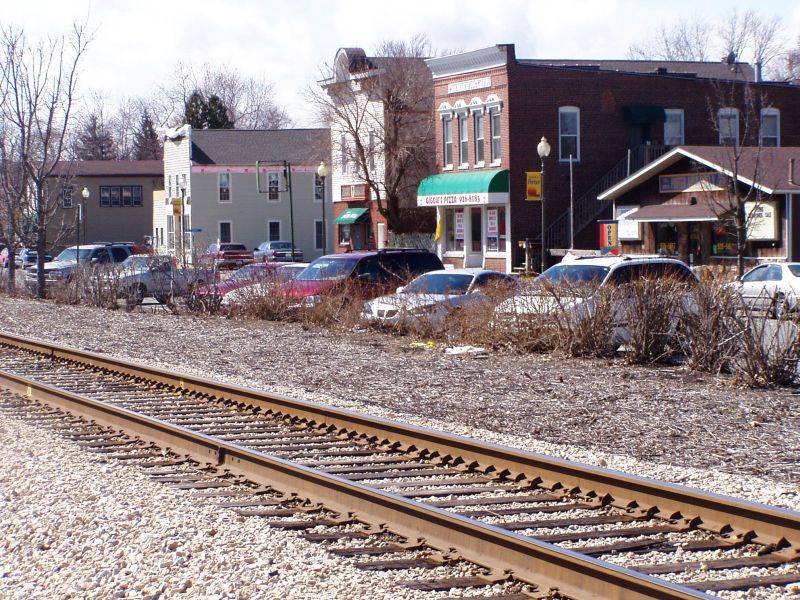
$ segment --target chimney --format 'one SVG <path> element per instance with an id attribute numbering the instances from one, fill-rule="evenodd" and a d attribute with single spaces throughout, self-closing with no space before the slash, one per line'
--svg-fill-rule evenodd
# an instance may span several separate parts
<path id="1" fill-rule="evenodd" d="M 795 159 L 790 157 L 789 162 L 789 176 L 788 181 L 790 185 L 797 185 L 794 180 L 794 169 Z"/>
<path id="2" fill-rule="evenodd" d="M 759 83 L 763 81 L 762 76 L 762 64 L 761 60 L 756 60 L 754 67 L 754 71 L 755 83 Z"/>

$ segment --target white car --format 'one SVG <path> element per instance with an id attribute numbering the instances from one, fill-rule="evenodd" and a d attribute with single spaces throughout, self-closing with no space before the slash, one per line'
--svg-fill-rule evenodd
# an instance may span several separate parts
<path id="1" fill-rule="evenodd" d="M 369 322 L 388 325 L 401 324 L 413 327 L 420 324 L 433 325 L 440 324 L 454 311 L 478 304 L 497 300 L 499 295 L 506 296 L 515 292 L 520 284 L 518 279 L 502 272 L 479 269 L 453 269 L 432 271 L 424 274 L 411 281 L 407 286 L 398 288 L 395 294 L 374 299 L 365 303 L 362 317 Z"/>
<path id="2" fill-rule="evenodd" d="M 571 319 L 590 318 L 596 314 L 598 298 L 595 292 L 601 287 L 620 286 L 644 279 L 658 279 L 671 278 L 687 284 L 687 293 L 700 281 L 688 266 L 678 260 L 652 255 L 596 256 L 575 257 L 569 254 L 562 262 L 548 269 L 533 282 L 525 291 L 506 300 L 496 307 L 495 312 L 498 322 L 512 324 L 527 316 L 550 314 L 562 314 Z M 617 341 L 624 342 L 630 339 L 624 301 L 625 295 L 618 298 L 619 305 L 615 309 L 614 323 L 615 329 L 614 336 Z M 694 310 L 693 296 L 688 293 L 684 296 L 684 310 Z M 677 326 L 678 314 L 674 318 Z"/>
<path id="3" fill-rule="evenodd" d="M 758 265 L 744 275 L 730 287 L 740 295 L 744 303 L 748 308 L 768 311 L 776 318 L 786 316 L 789 312 L 798 311 L 800 300 L 800 263 L 773 263 Z"/>

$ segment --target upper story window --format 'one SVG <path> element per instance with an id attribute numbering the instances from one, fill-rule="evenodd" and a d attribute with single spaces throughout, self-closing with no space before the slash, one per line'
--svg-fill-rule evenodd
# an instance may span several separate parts
<path id="1" fill-rule="evenodd" d="M 444 151 L 444 167 L 453 167 L 453 153 L 452 118 L 448 117 L 443 120 L 443 129 Z"/>
<path id="2" fill-rule="evenodd" d="M 760 145 L 764 147 L 776 147 L 780 146 L 780 114 L 778 109 L 766 108 L 768 109 L 762 109 L 761 114 L 760 139 Z"/>
<path id="3" fill-rule="evenodd" d="M 476 165 L 482 166 L 484 162 L 484 117 L 483 112 L 476 112 L 474 115 L 475 141 L 475 159 Z"/>
<path id="4" fill-rule="evenodd" d="M 368 150 L 369 154 L 368 158 L 368 162 L 370 170 L 375 170 L 375 132 L 370 130 L 369 135 Z"/>
<path id="5" fill-rule="evenodd" d="M 324 196 L 323 180 L 320 176 L 315 173 L 314 178 L 314 202 L 323 202 Z"/>
<path id="6" fill-rule="evenodd" d="M 491 157 L 492 163 L 499 163 L 502 154 L 501 145 L 501 126 L 500 111 L 498 107 L 494 109 L 490 110 L 491 142 Z"/>
<path id="7" fill-rule="evenodd" d="M 571 156 L 573 160 L 580 161 L 580 112 L 578 108 L 574 107 L 559 107 L 559 160 L 564 161 L 569 161 Z"/>
<path id="8" fill-rule="evenodd" d="M 738 109 L 732 108 L 721 108 L 718 113 L 719 145 L 738 146 L 739 142 L 739 113 Z"/>
<path id="9" fill-rule="evenodd" d="M 62 207 L 65 209 L 69 209 L 73 208 L 74 194 L 74 186 L 65 186 L 62 190 Z"/>
<path id="10" fill-rule="evenodd" d="M 231 187 L 230 177 L 230 173 L 219 173 L 219 202 L 231 202 L 230 185 Z M 177 182 L 177 176 L 176 178 L 176 184 Z"/>
<path id="11" fill-rule="evenodd" d="M 275 172 L 268 173 L 267 190 L 268 192 L 267 197 L 268 201 L 276 202 L 280 200 L 279 189 L 279 173 Z"/>
<path id="12" fill-rule="evenodd" d="M 666 119 L 664 126 L 664 144 L 670 146 L 678 146 L 684 144 L 684 111 L 681 109 L 665 109 Z"/>
<path id="13" fill-rule="evenodd" d="M 468 119 L 466 115 L 458 117 L 459 131 L 459 164 L 462 166 L 467 166 L 469 161 L 468 142 Z"/>
<path id="14" fill-rule="evenodd" d="M 340 148 L 341 156 L 340 154 L 341 169 L 341 173 L 346 176 L 348 168 L 347 144 L 346 140 L 346 136 L 344 134 L 340 136 Z"/>
<path id="15" fill-rule="evenodd" d="M 143 197 L 142 186 L 100 186 L 100 207 L 141 207 Z"/>
<path id="16" fill-rule="evenodd" d="M 166 194 L 167 192 L 167 198 L 172 198 L 172 177 L 171 173 L 168 177 L 167 189 Z"/>

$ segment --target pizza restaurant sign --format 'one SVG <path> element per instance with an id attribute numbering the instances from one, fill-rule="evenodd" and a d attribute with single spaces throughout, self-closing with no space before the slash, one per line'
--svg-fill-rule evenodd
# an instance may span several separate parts
<path id="1" fill-rule="evenodd" d="M 503 204 L 508 202 L 508 193 L 496 193 L 481 192 L 477 193 L 445 194 L 437 195 L 417 196 L 417 206 L 453 206 L 470 205 L 493 204 Z"/>

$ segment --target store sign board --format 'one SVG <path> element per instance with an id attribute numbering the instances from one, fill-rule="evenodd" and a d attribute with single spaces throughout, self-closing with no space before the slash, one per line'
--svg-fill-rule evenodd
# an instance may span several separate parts
<path id="1" fill-rule="evenodd" d="M 492 204 L 504 204 L 508 203 L 508 193 L 504 192 L 500 193 L 477 192 L 475 193 L 451 194 L 417 196 L 417 206 L 450 206 L 469 205 Z"/>
<path id="2" fill-rule="evenodd" d="M 492 87 L 491 77 L 484 77 L 482 78 L 448 84 L 448 94 L 460 93 L 462 92 L 488 88 Z"/>
<path id="3" fill-rule="evenodd" d="M 641 207 L 637 206 L 616 207 L 616 218 L 618 221 L 618 236 L 620 240 L 642 240 L 641 229 L 641 223 L 630 221 L 625 219 L 626 216 L 637 211 Z"/>
<path id="4" fill-rule="evenodd" d="M 599 221 L 600 229 L 600 246 L 602 254 L 606 254 L 619 255 L 618 221 L 613 220 L 611 221 Z"/>
<path id="5" fill-rule="evenodd" d="M 689 191 L 717 191 L 723 189 L 725 184 L 724 176 L 719 173 L 692 173 L 688 174 L 659 175 L 659 193 L 677 193 Z"/>
<path id="6" fill-rule="evenodd" d="M 766 202 L 745 202 L 745 210 L 747 226 L 747 239 L 751 241 L 778 241 L 778 228 L 777 207 L 776 202 L 772 201 Z"/>

